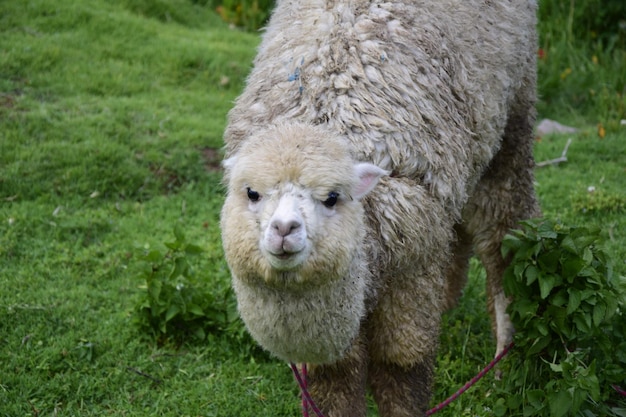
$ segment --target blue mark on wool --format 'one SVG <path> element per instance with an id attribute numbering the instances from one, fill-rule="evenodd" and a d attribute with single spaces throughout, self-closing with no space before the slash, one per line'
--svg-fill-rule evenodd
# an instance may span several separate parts
<path id="1" fill-rule="evenodd" d="M 288 81 L 292 81 L 290 82 L 296 81 L 300 79 L 300 71 L 301 71 L 300 67 L 297 67 L 292 74 L 289 74 L 288 79 Z"/>
<path id="2" fill-rule="evenodd" d="M 303 92 L 303 87 L 301 81 L 301 67 L 304 63 L 304 58 L 301 58 L 300 64 L 296 66 L 296 67 L 292 72 L 288 70 L 288 80 L 289 82 L 293 82 L 298 81 L 299 85 L 298 89 L 300 94 Z M 293 57 L 290 61 L 290 64 L 293 60 Z"/>
<path id="3" fill-rule="evenodd" d="M 382 63 L 386 62 L 387 58 L 385 54 L 381 54 L 380 57 L 381 62 L 384 62 Z"/>

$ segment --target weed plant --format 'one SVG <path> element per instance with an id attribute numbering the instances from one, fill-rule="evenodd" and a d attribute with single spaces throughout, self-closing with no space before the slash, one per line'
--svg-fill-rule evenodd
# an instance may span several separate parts
<path id="1" fill-rule="evenodd" d="M 570 227 L 550 220 L 539 219 L 523 222 L 521 230 L 512 231 L 503 241 L 503 255 L 512 257 L 512 261 L 504 276 L 504 290 L 513 300 L 508 310 L 517 331 L 515 336 L 516 348 L 508 364 L 505 381 L 501 389 L 504 394 L 497 402 L 496 415 L 516 415 L 559 416 L 582 414 L 589 416 L 621 415 L 623 410 L 614 405 L 619 403 L 619 395 L 614 387 L 623 382 L 626 371 L 626 310 L 626 277 L 614 276 L 612 262 L 600 245 L 599 231 L 580 227 Z"/>
<path id="2" fill-rule="evenodd" d="M 293 416 L 299 413 L 298 391 L 287 367 L 254 347 L 239 321 L 233 318 L 228 274 L 222 253 L 218 223 L 224 193 L 219 170 L 221 139 L 227 111 L 243 86 L 259 41 L 257 34 L 230 28 L 208 2 L 183 0 L 0 1 L 0 416 L 249 416 L 258 415 Z M 536 159 L 542 161 L 559 156 L 569 136 L 573 140 L 564 163 L 538 169 L 536 185 L 545 217 L 589 229 L 597 228 L 615 277 L 626 274 L 626 230 L 624 174 L 626 147 L 626 129 L 619 125 L 624 116 L 624 54 L 620 37 L 579 38 L 578 25 L 563 25 L 580 4 L 567 2 L 541 18 L 543 57 L 540 61 L 541 115 L 579 128 L 578 134 L 543 136 L 536 143 Z M 458 307 L 445 315 L 433 402 L 440 401 L 460 387 L 493 357 L 494 347 L 484 301 L 484 270 L 473 260 L 467 287 Z M 501 365 L 505 380 L 488 377 L 438 415 L 445 416 L 492 415 L 514 405 L 504 402 L 512 356 Z M 626 404 L 601 392 L 589 397 L 621 416 Z M 617 350 L 596 358 L 596 364 L 617 363 Z M 552 387 L 539 388 L 549 397 Z"/>

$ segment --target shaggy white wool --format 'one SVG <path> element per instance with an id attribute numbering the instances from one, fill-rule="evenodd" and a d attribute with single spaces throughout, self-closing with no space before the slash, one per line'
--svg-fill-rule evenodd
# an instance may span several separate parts
<path id="1" fill-rule="evenodd" d="M 239 311 L 251 334 L 258 343 L 277 357 L 288 362 L 326 364 L 335 362 L 344 356 L 359 331 L 361 318 L 365 315 L 365 296 L 368 283 L 364 278 L 358 279 L 346 275 L 341 279 L 322 286 L 308 288 L 306 291 L 288 292 L 282 289 L 269 286 L 262 282 L 250 283 L 235 279 L 233 285 L 239 301 Z"/>

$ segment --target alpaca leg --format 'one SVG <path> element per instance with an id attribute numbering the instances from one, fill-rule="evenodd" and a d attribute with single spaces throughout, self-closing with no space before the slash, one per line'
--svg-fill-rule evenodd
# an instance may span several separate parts
<path id="1" fill-rule="evenodd" d="M 509 262 L 501 257 L 501 243 L 504 236 L 512 228 L 516 227 L 521 220 L 539 216 L 540 212 L 533 186 L 533 171 L 532 145 L 533 141 L 532 122 L 532 112 L 528 106 L 522 111 L 518 111 L 509 119 L 501 148 L 477 186 L 474 194 L 464 211 L 465 227 L 473 236 L 475 250 L 487 272 L 487 286 L 488 306 L 492 319 L 492 327 L 497 340 L 497 355 L 510 343 L 514 329 L 506 312 L 509 302 L 504 293 L 502 285 L 502 276 Z"/>
<path id="2" fill-rule="evenodd" d="M 353 345 L 352 350 L 341 360 L 331 365 L 309 365 L 308 384 L 311 396 L 325 417 L 366 417 L 366 403 L 367 351 L 360 337 Z"/>
<path id="3" fill-rule="evenodd" d="M 447 287 L 446 294 L 446 305 L 448 309 L 454 308 L 458 301 L 466 284 L 469 266 L 469 261 L 473 253 L 472 244 L 472 237 L 459 225 L 455 225 L 456 241 L 453 243 L 451 252 L 453 257 L 446 275 L 446 283 Z"/>
<path id="4" fill-rule="evenodd" d="M 386 364 L 374 361 L 370 362 L 369 375 L 369 380 L 371 388 L 378 406 L 380 417 L 423 417 L 428 407 L 433 376 L 434 361 L 431 356 L 422 362 L 406 368 L 393 364 Z"/>
<path id="5" fill-rule="evenodd" d="M 445 305 L 445 287 L 443 278 L 447 265 L 443 263 L 426 265 L 418 263 L 411 272 L 394 274 L 393 285 L 386 288 L 379 300 L 377 307 L 368 317 L 369 363 L 369 382 L 378 405 L 381 417 L 422 417 L 429 404 L 432 383 L 434 360 L 438 343 L 441 315 Z"/>

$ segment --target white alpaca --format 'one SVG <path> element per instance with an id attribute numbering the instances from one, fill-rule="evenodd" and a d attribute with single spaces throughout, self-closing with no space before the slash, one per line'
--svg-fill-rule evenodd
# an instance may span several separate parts
<path id="1" fill-rule="evenodd" d="M 308 0 L 301 2 L 279 1 L 267 29 L 246 88 L 230 114 L 225 136 L 227 197 L 222 212 L 223 243 L 242 317 L 255 340 L 282 360 L 312 363 L 310 378 L 312 395 L 327 416 L 365 416 L 365 386 L 371 386 L 382 416 L 422 416 L 427 406 L 442 311 L 454 304 L 464 284 L 469 258 L 474 250 L 487 269 L 489 305 L 499 352 L 509 342 L 512 332 L 500 278 L 506 265 L 499 252 L 502 236 L 521 219 L 539 214 L 532 184 L 532 131 L 535 95 L 535 1 L 490 2 L 453 0 L 394 2 Z"/>

